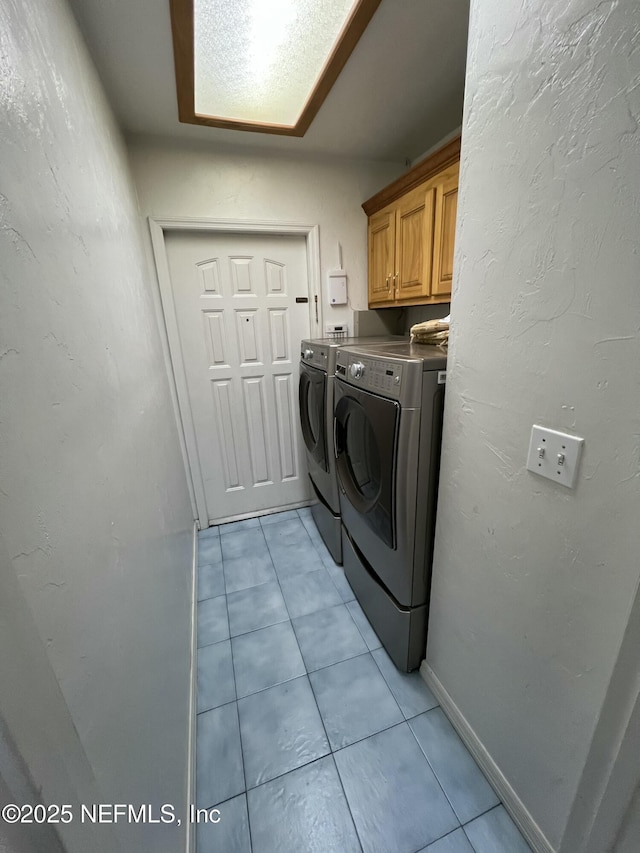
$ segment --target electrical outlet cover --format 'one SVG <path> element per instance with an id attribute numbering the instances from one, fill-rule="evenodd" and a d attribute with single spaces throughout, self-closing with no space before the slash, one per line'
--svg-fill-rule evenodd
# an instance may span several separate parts
<path id="1" fill-rule="evenodd" d="M 537 425 L 533 425 L 527 461 L 527 469 L 534 473 L 559 483 L 567 488 L 574 488 L 577 476 L 579 462 L 584 442 L 583 438 L 567 434 Z"/>

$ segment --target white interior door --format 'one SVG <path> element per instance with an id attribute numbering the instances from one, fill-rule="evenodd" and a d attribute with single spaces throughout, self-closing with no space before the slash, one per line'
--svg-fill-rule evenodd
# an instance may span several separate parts
<path id="1" fill-rule="evenodd" d="M 231 234 L 200 231 L 170 231 L 164 235 L 191 417 L 194 427 L 198 459 L 189 457 L 193 475 L 202 479 L 209 523 L 302 503 L 310 498 L 299 426 L 297 386 L 299 341 L 309 335 L 309 317 L 306 242 L 303 236 Z"/>

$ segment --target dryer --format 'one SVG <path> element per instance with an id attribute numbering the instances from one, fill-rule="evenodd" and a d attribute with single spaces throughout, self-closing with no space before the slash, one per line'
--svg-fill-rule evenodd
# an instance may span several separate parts
<path id="1" fill-rule="evenodd" d="M 333 391 L 335 368 L 335 354 L 340 347 L 352 344 L 397 341 L 400 337 L 387 335 L 367 338 L 347 338 L 339 340 L 331 338 L 301 340 L 299 395 L 299 408 L 302 433 L 305 445 L 309 476 L 314 496 L 314 502 L 310 508 L 317 527 L 328 549 L 337 563 L 342 564 L 342 552 L 340 506 L 335 467 L 333 440 Z"/>
<path id="2" fill-rule="evenodd" d="M 408 672 L 418 667 L 425 653 L 428 612 L 446 370 L 446 355 L 440 348 L 403 342 L 340 347 L 336 355 L 336 377 L 334 393 L 335 446 L 342 524 L 343 562 L 347 578 L 377 634 L 398 668 Z"/>

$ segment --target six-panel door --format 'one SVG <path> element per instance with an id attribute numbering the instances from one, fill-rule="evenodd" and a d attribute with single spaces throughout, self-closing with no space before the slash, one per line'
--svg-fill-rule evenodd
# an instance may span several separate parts
<path id="1" fill-rule="evenodd" d="M 309 498 L 299 423 L 297 386 L 299 341 L 309 335 L 306 239 L 298 236 L 218 234 L 182 231 L 167 233 L 166 246 L 190 410 L 196 435 L 197 459 L 190 458 L 191 469 L 202 478 L 210 523 L 303 502 Z"/>

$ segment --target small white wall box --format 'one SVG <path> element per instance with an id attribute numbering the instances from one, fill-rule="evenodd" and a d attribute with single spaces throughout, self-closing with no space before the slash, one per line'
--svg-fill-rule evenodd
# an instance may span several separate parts
<path id="1" fill-rule="evenodd" d="M 330 305 L 342 305 L 347 304 L 347 276 L 345 271 L 341 269 L 336 269 L 328 271 L 328 297 Z"/>
<path id="2" fill-rule="evenodd" d="M 568 488 L 574 488 L 576 480 L 579 462 L 584 442 L 583 438 L 549 429 L 535 424 L 532 428 L 527 464 L 527 469 L 539 475 L 555 481 Z"/>

